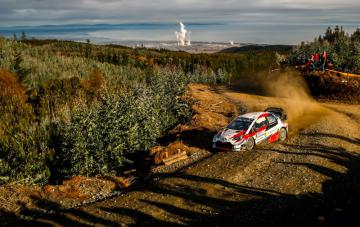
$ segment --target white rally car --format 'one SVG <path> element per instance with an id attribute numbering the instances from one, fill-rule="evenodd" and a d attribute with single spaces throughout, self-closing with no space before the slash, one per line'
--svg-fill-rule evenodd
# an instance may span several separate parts
<path id="1" fill-rule="evenodd" d="M 252 150 L 255 145 L 263 141 L 267 141 L 271 143 L 278 141 L 285 141 L 288 135 L 288 124 L 284 121 L 288 118 L 282 108 L 271 107 L 262 112 L 255 112 L 242 115 L 233 120 L 228 126 L 216 134 L 213 139 L 213 148 L 219 149 L 239 151 L 243 149 Z"/>

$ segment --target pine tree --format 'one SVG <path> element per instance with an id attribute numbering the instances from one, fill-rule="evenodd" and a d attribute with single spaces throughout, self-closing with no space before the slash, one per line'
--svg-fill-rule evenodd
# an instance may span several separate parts
<path id="1" fill-rule="evenodd" d="M 27 40 L 26 33 L 23 31 L 22 30 L 21 37 L 21 41 L 23 41 Z"/>

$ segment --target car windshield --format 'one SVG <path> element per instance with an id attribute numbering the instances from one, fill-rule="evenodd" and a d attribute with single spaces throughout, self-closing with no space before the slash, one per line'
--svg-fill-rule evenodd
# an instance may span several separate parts
<path id="1" fill-rule="evenodd" d="M 252 119 L 246 118 L 240 117 L 242 118 L 239 118 L 231 122 L 227 127 L 228 129 L 237 130 L 247 130 L 252 122 L 254 120 Z"/>

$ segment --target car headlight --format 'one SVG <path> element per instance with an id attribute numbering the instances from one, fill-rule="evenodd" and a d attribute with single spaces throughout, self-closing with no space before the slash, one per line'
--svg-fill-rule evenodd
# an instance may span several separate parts
<path id="1" fill-rule="evenodd" d="M 216 134 L 213 138 L 213 142 L 217 142 L 215 141 L 219 140 L 220 134 L 220 132 Z"/>

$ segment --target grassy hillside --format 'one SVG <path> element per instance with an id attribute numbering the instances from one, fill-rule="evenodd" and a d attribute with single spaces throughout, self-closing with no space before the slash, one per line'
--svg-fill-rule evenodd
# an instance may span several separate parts
<path id="1" fill-rule="evenodd" d="M 65 41 L 47 40 L 26 40 L 25 43 L 34 47 L 40 45 L 57 55 L 79 57 L 90 59 L 103 63 L 107 63 L 115 65 L 128 66 L 135 67 L 143 69 L 149 67 L 180 67 L 183 72 L 190 73 L 195 73 L 203 70 L 208 71 L 226 73 L 234 77 L 240 77 L 247 73 L 257 72 L 258 70 L 267 69 L 274 61 L 275 51 L 261 51 L 255 54 L 251 53 L 231 54 L 222 53 L 214 54 L 192 54 L 180 51 L 158 50 L 154 49 L 140 48 L 135 49 L 117 45 L 107 45 L 107 46 Z"/>
<path id="2" fill-rule="evenodd" d="M 239 77 L 243 74 L 264 68 L 272 64 L 274 53 L 265 53 L 255 56 L 251 54 L 217 54 L 213 55 L 201 54 L 196 55 L 183 52 L 173 52 L 164 50 L 134 49 L 114 45 L 104 46 L 64 41 L 48 40 L 27 40 L 19 41 L 0 38 L 0 104 L 0 185 L 15 181 L 23 183 L 43 183 L 75 175 L 93 176 L 119 173 L 132 164 L 134 156 L 146 156 L 148 149 L 157 144 L 156 140 L 176 125 L 187 120 L 191 115 L 191 100 L 186 98 L 187 84 L 192 83 L 206 83 L 211 84 L 228 83 L 232 77 Z"/>

